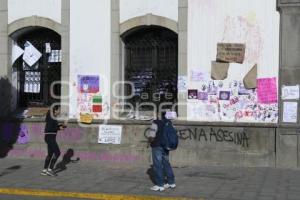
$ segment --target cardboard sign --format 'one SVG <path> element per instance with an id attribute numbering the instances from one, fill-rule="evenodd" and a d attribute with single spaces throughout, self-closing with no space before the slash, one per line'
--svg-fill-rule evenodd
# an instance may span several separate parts
<path id="1" fill-rule="evenodd" d="M 253 89 L 257 87 L 257 80 L 256 82 L 257 76 L 257 65 L 256 63 L 246 75 L 243 80 L 245 88 L 249 89 Z"/>
<path id="2" fill-rule="evenodd" d="M 45 116 L 47 113 L 49 109 L 50 108 L 44 107 L 32 107 L 28 108 L 27 116 Z"/>
<path id="3" fill-rule="evenodd" d="M 221 62 L 236 63 L 243 63 L 245 54 L 245 44 L 235 43 L 218 43 L 217 46 L 217 58 L 216 60 Z"/>
<path id="4" fill-rule="evenodd" d="M 229 63 L 223 63 L 212 61 L 211 66 L 211 78 L 214 80 L 223 80 L 227 78 L 229 66 Z"/>

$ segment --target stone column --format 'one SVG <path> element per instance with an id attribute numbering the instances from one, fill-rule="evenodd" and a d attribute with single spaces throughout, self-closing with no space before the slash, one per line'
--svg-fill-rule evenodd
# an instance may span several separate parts
<path id="1" fill-rule="evenodd" d="M 10 78 L 11 72 L 8 59 L 8 4 L 7 0 L 0 0 L 0 117 L 2 117 L 10 113 L 10 108 L 11 108 L 10 104 L 11 98 L 11 87 Z"/>
<path id="2" fill-rule="evenodd" d="M 187 70 L 188 68 L 187 63 L 187 38 L 188 18 L 188 0 L 178 0 L 178 77 L 183 76 L 187 77 L 188 72 Z M 182 92 L 178 91 L 178 115 L 180 120 L 186 120 L 187 114 L 187 90 L 186 92 Z"/>
<path id="3" fill-rule="evenodd" d="M 119 84 L 114 87 L 113 87 L 116 82 L 116 81 L 120 81 L 122 80 L 121 75 L 121 62 L 120 64 L 121 56 L 121 49 L 120 51 L 121 43 L 120 38 L 119 7 L 119 0 L 112 0 L 111 3 L 111 60 L 110 85 L 111 89 L 110 96 L 110 118 L 112 119 L 114 118 L 113 109 L 115 104 L 120 102 L 120 98 L 119 100 L 114 94 L 118 95 L 119 97 L 121 94 L 121 89 L 122 85 Z"/>
<path id="4" fill-rule="evenodd" d="M 298 107 L 298 116 L 297 123 L 285 123 L 282 121 L 283 115 L 283 103 L 288 101 L 291 102 L 297 102 L 299 107 L 299 100 L 281 100 L 281 89 L 283 85 L 291 86 L 300 84 L 300 14 L 300 0 L 278 0 L 278 9 L 280 12 L 280 59 L 279 82 L 279 127 L 277 131 L 277 156 L 276 163 L 278 167 L 296 168 L 300 166 L 300 152 L 299 145 L 300 140 L 299 133 L 300 128 L 299 111 Z"/>
<path id="5" fill-rule="evenodd" d="M 70 0 L 62 0 L 61 3 L 61 28 L 60 32 L 61 36 L 62 61 L 61 66 L 61 79 L 62 83 L 61 88 L 61 94 L 62 98 L 61 100 L 62 108 L 62 112 L 64 113 L 68 113 L 69 111 L 69 84 L 72 84 L 68 81 L 70 80 L 70 75 L 69 71 L 70 67 Z"/>

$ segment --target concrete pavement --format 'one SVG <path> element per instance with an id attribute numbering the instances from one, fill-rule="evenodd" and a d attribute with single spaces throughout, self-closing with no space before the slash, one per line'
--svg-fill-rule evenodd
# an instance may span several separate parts
<path id="1" fill-rule="evenodd" d="M 43 160 L 15 159 L 6 158 L 0 160 L 0 199 L 73 199 L 72 194 L 83 199 L 108 199 L 112 200 L 119 199 L 164 199 L 168 198 L 179 199 L 230 200 L 300 200 L 300 170 L 292 170 L 268 168 L 244 168 L 222 167 L 188 167 L 174 168 L 176 177 L 177 189 L 169 189 L 163 192 L 153 192 L 148 189 L 153 185 L 149 176 L 151 172 L 148 167 L 138 167 L 114 165 L 104 165 L 99 162 L 81 162 L 67 164 L 65 169 L 58 173 L 57 177 L 40 176 L 40 171 L 43 164 Z M 29 190 L 37 196 L 24 196 Z M 94 195 L 95 198 L 88 198 Z"/>

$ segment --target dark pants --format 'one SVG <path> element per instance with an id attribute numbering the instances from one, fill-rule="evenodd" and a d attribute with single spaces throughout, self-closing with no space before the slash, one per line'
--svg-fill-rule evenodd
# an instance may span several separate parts
<path id="1" fill-rule="evenodd" d="M 165 182 L 164 183 L 165 175 L 167 179 L 167 183 L 172 184 L 176 183 L 175 182 L 174 174 L 171 166 L 169 160 L 169 151 L 161 147 L 152 147 L 152 156 L 153 162 L 154 176 L 155 184 L 162 187 L 163 186 Z"/>
<path id="2" fill-rule="evenodd" d="M 45 141 L 47 144 L 48 154 L 45 160 L 44 167 L 44 169 L 51 168 L 49 169 L 53 169 L 56 162 L 60 155 L 60 150 L 58 145 L 56 141 L 56 134 L 45 134 Z"/>

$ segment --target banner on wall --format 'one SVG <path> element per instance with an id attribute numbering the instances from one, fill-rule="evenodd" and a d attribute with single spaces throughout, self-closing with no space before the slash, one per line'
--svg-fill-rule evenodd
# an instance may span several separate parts
<path id="1" fill-rule="evenodd" d="M 78 88 L 80 93 L 95 93 L 99 92 L 99 76 L 95 75 L 78 75 Z"/>
<path id="2" fill-rule="evenodd" d="M 107 143 L 115 144 L 119 144 L 121 143 L 122 127 L 123 126 L 113 125 L 100 125 L 99 128 L 98 143 L 102 143 L 109 144 Z"/>

